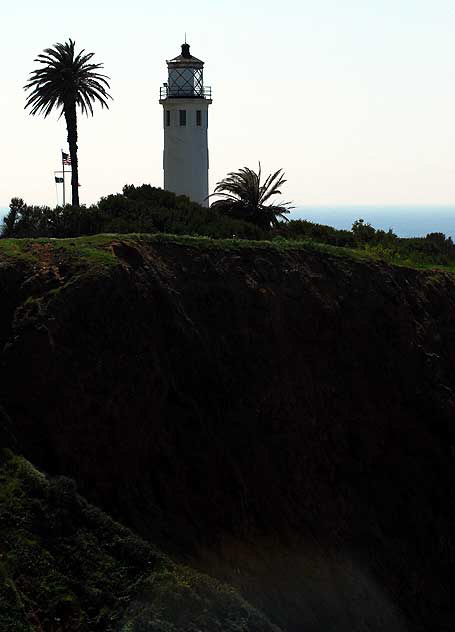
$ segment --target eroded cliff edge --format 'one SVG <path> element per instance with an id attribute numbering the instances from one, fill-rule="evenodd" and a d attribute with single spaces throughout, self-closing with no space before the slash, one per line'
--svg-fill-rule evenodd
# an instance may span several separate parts
<path id="1" fill-rule="evenodd" d="M 2 361 L 0 380 L 0 401 L 9 418 L 19 451 L 46 472 L 73 477 L 84 495 L 146 538 L 158 543 L 173 555 L 232 583 L 276 624 L 287 630 L 451 630 L 454 626 L 454 588 L 449 578 L 454 566 L 455 282 L 448 273 L 415 271 L 308 250 L 184 240 L 107 237 L 87 252 L 79 240 L 29 243 L 19 257 L 5 254 L 0 267 Z"/>

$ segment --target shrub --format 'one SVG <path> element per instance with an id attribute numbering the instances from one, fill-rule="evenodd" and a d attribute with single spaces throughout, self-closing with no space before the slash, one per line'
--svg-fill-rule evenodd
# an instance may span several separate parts
<path id="1" fill-rule="evenodd" d="M 74 237 L 105 232 L 122 233 L 138 232 L 149 233 L 161 232 L 221 238 L 263 239 L 265 233 L 256 226 L 244 221 L 229 218 L 212 209 L 203 207 L 184 196 L 178 196 L 170 192 L 147 185 L 138 186 L 126 185 L 121 194 L 110 195 L 101 199 L 99 203 L 90 207 L 75 207 L 69 206 L 52 208 L 45 206 L 29 206 L 21 198 L 13 198 L 10 205 L 10 211 L 4 219 L 1 231 L 1 237 Z"/>
<path id="2" fill-rule="evenodd" d="M 352 227 L 352 231 L 354 238 L 357 243 L 365 243 L 373 241 L 376 235 L 376 231 L 369 223 L 365 223 L 363 219 L 358 219 L 353 223 Z"/>
<path id="3" fill-rule="evenodd" d="M 347 230 L 339 230 L 327 225 L 323 225 L 300 219 L 301 220 L 291 220 L 285 223 L 283 221 L 273 232 L 274 236 L 290 239 L 311 239 L 315 241 L 337 246 L 350 247 L 355 246 L 355 240 L 352 232 Z"/>

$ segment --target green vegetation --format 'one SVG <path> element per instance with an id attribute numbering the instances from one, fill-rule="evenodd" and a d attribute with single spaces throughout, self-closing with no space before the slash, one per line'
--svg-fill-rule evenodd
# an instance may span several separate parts
<path id="1" fill-rule="evenodd" d="M 365 251 L 334 246 L 309 240 L 289 240 L 277 238 L 273 240 L 217 239 L 185 235 L 129 233 L 131 234 L 105 234 L 67 239 L 0 239 L 0 261 L 24 261 L 48 265 L 54 262 L 61 264 L 65 263 L 84 269 L 94 266 L 109 267 L 118 264 L 118 259 L 113 252 L 113 246 L 120 242 L 136 247 L 143 245 L 166 244 L 183 246 L 194 249 L 211 250 L 244 251 L 248 249 L 282 252 L 295 251 L 321 252 L 340 257 L 347 257 L 362 260 L 371 260 L 371 255 Z"/>
<path id="2" fill-rule="evenodd" d="M 214 239 L 203 236 L 177 235 L 160 233 L 152 234 L 135 233 L 123 234 L 112 233 L 84 237 L 61 239 L 0 239 L 0 261 L 18 261 L 46 265 L 52 262 L 69 264 L 73 267 L 81 267 L 83 271 L 87 266 L 108 267 L 118 265 L 119 261 L 113 250 L 112 245 L 119 241 L 136 246 L 140 243 L 145 245 L 162 244 L 173 244 L 203 250 L 221 249 L 230 251 L 251 249 L 284 252 L 298 251 L 312 253 L 325 253 L 333 256 L 365 261 L 385 261 L 391 264 L 426 269 L 441 269 L 455 273 L 455 262 L 431 250 L 427 253 L 423 250 L 423 256 L 418 254 L 418 250 L 400 251 L 385 250 L 381 246 L 351 247 L 338 246 L 309 239 L 288 239 L 277 236 L 271 240 L 223 239 Z M 417 246 L 424 247 L 426 242 L 431 242 L 431 239 L 411 240 L 417 242 Z"/>
<path id="3" fill-rule="evenodd" d="M 2 449 L 0 457 L 0 629 L 4 632 L 31 632 L 37 630 L 91 632 L 95 630 L 131 632 L 146 630 L 171 632 L 197 630 L 203 632 L 230 631 L 234 632 L 271 631 L 275 628 L 231 588 L 188 568 L 176 564 L 153 547 L 88 503 L 77 494 L 74 482 L 66 477 L 48 478 L 24 459 Z"/>
<path id="4" fill-rule="evenodd" d="M 4 239 L 0 240 L 0 260 L 11 260 L 35 264 L 48 267 L 54 263 L 67 263 L 75 267 L 97 264 L 104 267 L 118 264 L 118 260 L 112 252 L 111 245 L 114 240 L 112 235 L 96 235 L 71 239 Z"/>
<path id="5" fill-rule="evenodd" d="M 300 249 L 328 252 L 334 255 L 385 261 L 392 264 L 422 268 L 455 269 L 455 246 L 451 238 L 441 233 L 432 233 L 420 238 L 399 238 L 391 231 L 378 230 L 360 219 L 353 224 L 352 230 L 338 230 L 332 227 L 303 220 L 278 222 L 267 230 L 258 226 L 247 214 L 248 222 L 223 213 L 217 202 L 210 208 L 202 207 L 188 199 L 149 185 L 125 186 L 122 193 L 102 198 L 97 205 L 77 208 L 70 206 L 56 208 L 29 206 L 17 197 L 12 200 L 10 210 L 3 222 L 0 244 L 0 255 L 21 260 L 35 261 L 37 251 L 47 248 L 53 251 L 60 247 L 63 256 L 104 265 L 113 265 L 118 261 L 111 251 L 110 245 L 115 238 L 135 240 L 140 235 L 141 240 L 172 240 L 195 247 L 221 247 L 225 248 L 254 247 L 284 249 Z M 51 238 L 62 238 L 56 243 Z"/>
<path id="6" fill-rule="evenodd" d="M 67 128 L 72 174 L 72 203 L 75 208 L 79 207 L 79 193 L 77 144 L 78 140 L 77 121 L 77 106 L 81 109 L 82 113 L 93 115 L 93 103 L 97 101 L 104 107 L 108 107 L 107 99 L 111 98 L 107 91 L 110 87 L 106 76 L 97 72 L 104 65 L 91 62 L 94 53 L 87 53 L 83 50 L 75 54 L 75 42 L 70 39 L 65 44 L 58 43 L 52 48 L 47 48 L 34 60 L 39 63 L 40 67 L 32 72 L 24 89 L 31 90 L 27 98 L 26 108 L 30 108 L 31 115 L 42 114 L 47 117 L 54 108 L 60 109 L 65 118 Z"/>
<path id="7" fill-rule="evenodd" d="M 455 269 L 455 246 L 451 238 L 441 233 L 432 233 L 420 238 L 399 238 L 391 230 L 387 231 L 376 229 L 362 219 L 358 219 L 353 225 L 351 231 L 337 229 L 304 220 L 292 220 L 286 223 L 281 223 L 274 233 L 283 239 L 298 241 L 308 239 L 319 244 L 325 244 L 338 247 L 351 253 L 355 252 L 366 258 L 385 261 L 392 264 L 422 268 L 444 268 L 450 270 Z"/>
<path id="8" fill-rule="evenodd" d="M 103 233 L 167 233 L 185 235 L 203 235 L 215 238 L 231 238 L 262 239 L 266 234 L 252 223 L 226 217 L 220 213 L 191 202 L 186 196 L 180 196 L 143 184 L 141 187 L 125 186 L 122 193 L 102 198 L 96 206 L 75 208 L 70 206 L 56 208 L 29 206 L 22 199 L 14 198 L 11 203 L 9 212 L 3 220 L 2 237 L 73 237 Z"/>

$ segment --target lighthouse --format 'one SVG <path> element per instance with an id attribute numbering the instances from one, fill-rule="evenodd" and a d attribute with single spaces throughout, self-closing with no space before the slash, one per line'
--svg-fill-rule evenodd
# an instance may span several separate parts
<path id="1" fill-rule="evenodd" d="M 164 179 L 164 189 L 179 195 L 183 194 L 202 205 L 208 206 L 208 170 L 209 166 L 208 149 L 208 107 L 212 103 L 211 88 L 204 86 L 203 77 L 204 62 L 191 55 L 189 43 L 181 45 L 181 54 L 167 62 L 168 72 L 168 80 L 160 89 L 160 103 L 163 107 L 164 145 L 163 159 Z"/>

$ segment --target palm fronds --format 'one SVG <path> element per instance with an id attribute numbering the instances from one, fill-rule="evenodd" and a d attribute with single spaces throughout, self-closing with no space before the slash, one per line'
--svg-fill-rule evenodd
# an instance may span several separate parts
<path id="1" fill-rule="evenodd" d="M 273 196 L 281 194 L 281 186 L 286 182 L 282 168 L 267 177 L 263 184 L 261 184 L 262 172 L 260 162 L 258 172 L 246 167 L 242 168 L 235 172 L 228 173 L 226 178 L 217 183 L 212 195 L 220 198 L 210 206 L 225 214 L 236 218 L 249 220 L 266 229 L 278 224 L 278 218 L 287 220 L 286 216 L 292 207 L 289 202 L 278 204 L 266 204 Z"/>
<path id="2" fill-rule="evenodd" d="M 93 115 L 93 104 L 98 101 L 102 107 L 108 108 L 108 99 L 112 98 L 108 92 L 109 87 L 108 77 L 97 71 L 103 68 L 103 64 L 89 63 L 95 53 L 85 53 L 84 49 L 75 55 L 75 42 L 69 38 L 68 42 L 55 44 L 53 48 L 47 48 L 34 60 L 42 66 L 30 73 L 30 77 L 23 89 L 31 91 L 27 98 L 25 108 L 30 108 L 31 115 L 42 114 L 47 117 L 54 108 L 61 108 L 61 113 L 67 108 L 74 104 L 80 107 L 83 113 Z"/>

